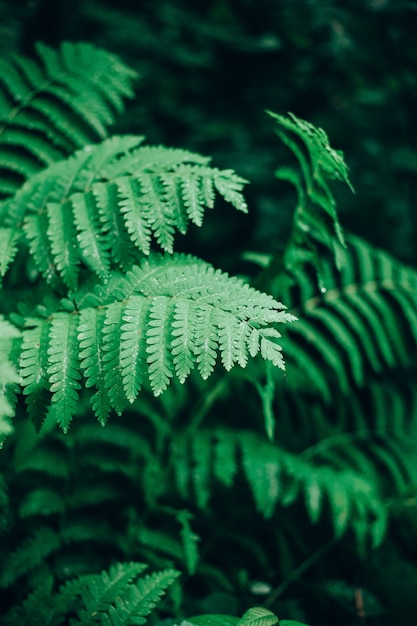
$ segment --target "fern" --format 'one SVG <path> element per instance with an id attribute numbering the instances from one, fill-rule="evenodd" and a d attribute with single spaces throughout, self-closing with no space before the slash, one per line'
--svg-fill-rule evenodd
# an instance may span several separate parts
<path id="1" fill-rule="evenodd" d="M 127 563 L 112 565 L 109 570 L 97 575 L 86 575 L 78 577 L 60 588 L 58 592 L 52 592 L 52 579 L 48 579 L 19 606 L 11 610 L 4 618 L 4 626 L 14 626 L 18 624 L 37 624 L 57 626 L 66 618 L 71 620 L 67 623 L 89 626 L 100 624 L 119 626 L 132 626 L 145 623 L 145 618 L 154 608 L 165 591 L 177 578 L 178 572 L 171 570 L 156 572 L 144 577 L 139 576 L 147 566 L 140 563 Z M 71 617 L 75 611 L 78 617 Z"/>
<path id="2" fill-rule="evenodd" d="M 302 319 L 290 329 L 284 340 L 289 365 L 304 371 L 308 368 L 310 385 L 314 388 L 329 402 L 332 397 L 328 373 L 337 378 L 341 391 L 347 395 L 352 386 L 362 387 L 370 381 L 370 376 L 397 367 L 408 367 L 413 361 L 417 336 L 417 302 L 415 294 L 417 284 L 414 270 L 403 265 L 384 252 L 374 248 L 357 238 L 350 236 L 344 258 L 345 262 L 340 271 L 322 254 L 323 287 L 319 290 L 309 269 L 292 272 L 272 288 L 276 296 L 288 303 Z"/>
<path id="3" fill-rule="evenodd" d="M 11 419 L 14 415 L 15 391 L 16 383 L 22 382 L 17 372 L 13 362 L 13 341 L 19 337 L 19 331 L 3 318 L 0 316 L 0 334 L 1 338 L 0 345 L 0 447 L 4 440 L 13 430 Z"/>
<path id="4" fill-rule="evenodd" d="M 41 527 L 39 530 L 34 532 L 32 537 L 28 538 L 15 552 L 11 552 L 3 566 L 0 576 L 0 587 L 6 588 L 10 586 L 20 577 L 40 565 L 44 558 L 59 548 L 59 540 L 55 532 L 46 527 Z"/>
<path id="5" fill-rule="evenodd" d="M 123 110 L 123 99 L 132 96 L 132 82 L 136 74 L 119 60 L 117 56 L 96 48 L 92 44 L 64 42 L 58 51 L 37 43 L 35 60 L 13 54 L 9 59 L 1 61 L 0 82 L 0 195 L 7 196 L 16 191 L 21 182 L 48 165 L 65 157 L 78 148 L 104 138 L 107 133 L 106 127 L 114 122 L 116 114 Z"/>
<path id="6" fill-rule="evenodd" d="M 202 510 L 207 507 L 214 486 L 206 487 L 213 478 L 230 487 L 237 476 L 242 472 L 250 486 L 257 509 L 265 518 L 270 518 L 275 514 L 277 506 L 289 506 L 301 497 L 305 502 L 306 508 L 312 522 L 316 523 L 321 519 L 328 507 L 336 538 L 340 538 L 349 528 L 355 533 L 359 544 L 364 546 L 369 538 L 374 546 L 380 545 L 386 530 L 387 512 L 382 495 L 373 482 L 362 477 L 353 464 L 350 469 L 342 470 L 329 464 L 325 455 L 322 463 L 312 463 L 307 454 L 295 455 L 250 432 L 235 433 L 224 428 L 214 432 L 204 430 L 184 441 L 179 440 L 172 460 L 173 468 L 177 468 L 176 480 L 179 491 L 190 498 L 190 486 L 195 489 L 197 503 Z M 187 467 L 187 481 L 183 483 L 183 474 L 178 474 L 179 456 Z M 200 468 L 204 468 L 206 477 L 202 484 Z M 238 466 L 236 460 L 238 450 L 243 461 Z M 230 467 L 233 473 L 230 479 Z"/>
<path id="7" fill-rule="evenodd" d="M 297 205 L 293 221 L 293 230 L 285 251 L 283 261 L 284 267 L 290 270 L 296 269 L 307 259 L 314 263 L 321 283 L 321 257 L 314 243 L 314 234 L 319 234 L 327 246 L 333 251 L 338 267 L 342 266 L 345 243 L 343 231 L 336 212 L 336 203 L 328 182 L 330 180 L 344 181 L 353 191 L 343 153 L 332 148 L 325 132 L 321 128 L 317 128 L 310 123 L 291 114 L 287 117 L 268 112 L 279 125 L 275 132 L 293 153 L 297 160 L 301 171 L 286 167 L 279 168 L 276 172 L 277 178 L 286 180 L 296 187 L 297 195 Z"/>
<path id="8" fill-rule="evenodd" d="M 183 150 L 160 148 L 138 147 L 143 138 L 126 136 L 111 138 L 96 146 L 81 150 L 67 161 L 56 163 L 32 178 L 4 207 L 5 239 L 2 264 L 3 275 L 16 253 L 16 242 L 24 235 L 29 241 L 31 251 L 40 271 L 51 281 L 59 276 L 72 291 L 77 287 L 79 270 L 81 263 L 103 279 L 108 277 L 112 258 L 114 263 L 128 268 L 138 251 L 149 255 L 152 236 L 165 251 L 172 252 L 175 228 L 185 235 L 189 220 L 200 227 L 205 207 L 214 207 L 214 189 L 236 208 L 243 211 L 247 210 L 241 191 L 244 181 L 231 171 L 222 171 L 206 166 L 207 159 Z M 197 191 L 193 200 L 188 196 L 194 187 Z M 122 254 L 120 248 L 122 241 L 126 247 Z M 198 212 L 195 204 L 198 200 Z"/>
<path id="9" fill-rule="evenodd" d="M 124 564 L 119 566 L 113 566 L 109 571 L 109 575 L 105 572 L 99 576 L 91 576 L 86 587 L 82 592 L 82 599 L 85 609 L 78 612 L 78 622 L 84 626 L 88 626 L 98 623 L 114 626 L 132 626 L 146 623 L 145 617 L 150 613 L 166 590 L 177 578 L 178 572 L 171 570 L 153 573 L 137 580 L 134 584 L 127 584 L 131 578 L 137 577 L 138 567 L 134 565 Z"/>
<path id="10" fill-rule="evenodd" d="M 281 335 L 271 324 L 292 321 L 294 317 L 285 312 L 282 304 L 250 287 L 238 279 L 231 278 L 199 260 L 183 255 L 152 256 L 140 266 L 135 266 L 122 283 L 117 276 L 98 292 L 97 308 L 88 307 L 79 312 L 56 311 L 44 320 L 38 319 L 28 322 L 29 328 L 23 330 L 22 358 L 22 374 L 24 390 L 29 406 L 38 402 L 45 387 L 45 369 L 40 362 L 46 361 L 47 390 L 51 393 L 51 407 L 58 422 L 66 431 L 76 410 L 81 376 L 86 376 L 86 387 L 93 386 L 98 390 L 92 398 L 92 406 L 99 420 L 105 422 L 111 407 L 118 413 L 135 400 L 146 379 L 156 397 L 165 390 L 174 374 L 182 383 L 195 365 L 204 379 L 213 372 L 218 351 L 225 369 L 229 370 L 236 364 L 245 366 L 249 357 L 258 354 L 278 367 L 285 368 L 280 348 L 276 341 Z M 182 316 L 180 340 L 178 334 L 178 318 Z M 33 351 L 34 342 L 37 347 L 36 358 Z M 47 412 L 47 406 L 42 406 L 41 413 Z"/>

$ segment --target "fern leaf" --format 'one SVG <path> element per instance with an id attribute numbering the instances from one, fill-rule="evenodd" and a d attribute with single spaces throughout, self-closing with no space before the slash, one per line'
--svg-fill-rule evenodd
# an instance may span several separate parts
<path id="1" fill-rule="evenodd" d="M 37 45 L 37 57 L 32 60 L 17 56 L 11 57 L 7 62 L 3 62 L 0 83 L 0 98 L 9 104 L 3 106 L 0 115 L 0 161 L 4 161 L 3 174 L 0 180 L 0 194 L 9 195 L 12 168 L 19 172 L 22 180 L 55 161 L 60 160 L 77 148 L 106 136 L 106 127 L 114 122 L 116 113 L 122 112 L 124 98 L 132 96 L 132 82 L 136 74 L 120 62 L 116 56 L 85 43 L 65 43 L 56 51 L 42 44 Z M 13 149 L 15 159 L 7 158 L 8 149 Z M 15 189 L 20 185 L 16 180 Z"/>
<path id="2" fill-rule="evenodd" d="M 220 428 L 216 433 L 216 438 L 213 453 L 213 472 L 216 479 L 227 487 L 231 487 L 233 485 L 235 477 L 238 471 L 237 454 L 237 441 L 233 434 L 228 431 Z"/>
<path id="3" fill-rule="evenodd" d="M 47 234 L 51 244 L 51 253 L 54 258 L 54 262 L 57 272 L 61 275 L 64 282 L 70 290 L 75 290 L 77 283 L 77 279 L 79 267 L 79 260 L 75 252 L 76 232 L 74 226 L 72 213 L 70 206 L 57 203 L 49 203 L 47 206 L 47 212 L 49 224 Z"/>
<path id="4" fill-rule="evenodd" d="M 48 378 L 47 379 L 48 356 L 47 352 L 49 341 L 49 323 L 44 321 L 37 324 L 34 328 L 26 329 L 23 332 L 23 337 L 22 350 L 20 358 L 20 373 L 22 377 L 23 393 L 26 397 L 26 404 L 29 417 L 35 426 L 37 430 L 39 430 L 46 416 L 47 408 L 50 398 Z"/>
<path id="5" fill-rule="evenodd" d="M 103 359 L 104 363 L 105 383 L 111 406 L 115 409 L 116 413 L 120 415 L 125 407 L 126 403 L 124 398 L 123 365 L 123 355 L 121 351 L 121 328 L 123 323 L 124 309 L 123 304 L 119 302 L 107 307 L 103 330 L 104 340 L 104 355 Z"/>
<path id="6" fill-rule="evenodd" d="M 0 315 L 0 414 L 0 448 L 5 439 L 13 430 L 11 419 L 14 415 L 14 401 L 11 392 L 15 384 L 21 382 L 21 379 L 17 372 L 12 359 L 12 342 L 20 336 L 20 332 Z"/>
<path id="7" fill-rule="evenodd" d="M 175 580 L 179 574 L 174 570 L 166 570 L 149 575 L 134 582 L 128 582 L 138 575 L 134 571 L 135 567 L 144 567 L 140 564 L 122 565 L 111 567 L 108 575 L 105 571 L 99 576 L 91 577 L 91 582 L 87 580 L 87 585 L 82 597 L 86 610 L 79 612 L 79 623 L 83 626 L 93 626 L 93 624 L 100 623 L 106 626 L 133 626 L 146 623 L 145 616 L 150 613 L 166 590 Z"/>
<path id="8" fill-rule="evenodd" d="M 166 389 L 173 374 L 172 359 L 168 347 L 165 343 L 164 339 L 169 333 L 168 326 L 171 322 L 172 314 L 172 305 L 167 298 L 157 296 L 153 299 L 149 313 L 149 328 L 147 332 L 147 345 L 146 349 L 150 384 L 155 396 L 159 395 Z"/>
<path id="9" fill-rule="evenodd" d="M 176 375 L 181 383 L 184 383 L 194 365 L 194 361 L 195 345 L 193 333 L 189 332 L 190 322 L 193 316 L 195 304 L 187 300 L 180 300 L 174 303 L 173 319 L 172 324 L 172 341 L 171 345 L 174 365 Z"/>
<path id="10" fill-rule="evenodd" d="M 251 437 L 250 433 L 246 433 L 241 436 L 240 443 L 242 451 L 243 466 L 246 477 L 252 490 L 258 511 L 267 518 L 271 517 L 280 494 L 281 488 L 281 484 L 280 477 L 281 469 L 276 452 L 271 446 L 261 444 L 258 438 Z"/>
<path id="11" fill-rule="evenodd" d="M 103 348 L 103 343 L 100 339 L 104 326 L 105 311 L 101 309 L 96 309 L 88 308 L 81 311 L 78 329 L 78 339 L 80 350 L 79 356 L 80 360 L 80 366 L 84 372 L 85 384 L 87 388 L 94 386 L 97 388 L 97 392 L 91 397 L 91 402 L 95 415 L 102 424 L 106 423 L 111 407 L 105 384 L 105 354 Z"/>
<path id="12" fill-rule="evenodd" d="M 76 193 L 71 198 L 71 204 L 73 209 L 76 226 L 78 231 L 77 236 L 79 247 L 80 256 L 84 263 L 103 280 L 107 278 L 110 268 L 110 263 L 108 251 L 108 241 L 106 236 L 100 236 L 98 217 L 93 195 L 83 194 Z M 62 268 L 58 267 L 65 279 Z"/>
<path id="13" fill-rule="evenodd" d="M 0 276 L 4 276 L 9 266 L 13 261 L 15 257 L 17 250 L 17 244 L 20 237 L 20 233 L 10 228 L 0 228 Z"/>
<path id="14" fill-rule="evenodd" d="M 384 252 L 375 248 L 355 237 L 349 236 L 344 265 L 339 271 L 331 258 L 323 254 L 323 274 L 327 287 L 320 290 L 314 281 L 308 267 L 303 271 L 293 271 L 289 275 L 293 287 L 279 290 L 277 297 L 282 298 L 293 308 L 300 307 L 303 312 L 300 321 L 289 329 L 282 342 L 289 368 L 294 367 L 299 373 L 309 371 L 309 379 L 323 397 L 330 399 L 331 395 L 326 376 L 338 380 L 338 385 L 347 396 L 354 387 L 364 388 L 374 373 L 380 373 L 383 369 L 409 365 L 413 360 L 417 323 L 417 309 L 414 294 L 417 284 L 414 270 L 403 265 Z M 293 370 L 288 380 L 294 380 Z"/>
<path id="15" fill-rule="evenodd" d="M 176 517 L 181 526 L 181 530 L 180 532 L 182 543 L 186 568 L 188 573 L 191 575 L 195 574 L 199 558 L 197 545 L 200 540 L 199 536 L 194 533 L 191 528 L 190 521 L 193 517 L 188 510 L 179 511 Z"/>
<path id="16" fill-rule="evenodd" d="M 151 325 L 153 321 L 150 311 L 148 319 L 147 303 L 139 296 L 132 296 L 126 309 L 123 318 L 124 323 L 121 328 L 122 331 L 120 341 L 121 358 L 120 363 L 122 371 L 123 386 L 126 397 L 131 404 L 134 401 L 143 383 L 144 363 L 146 359 L 146 349 L 144 329 L 147 323 Z"/>
<path id="17" fill-rule="evenodd" d="M 97 206 L 100 221 L 108 243 L 111 257 L 117 265 L 123 268 L 131 266 L 136 261 L 134 244 L 140 245 L 144 245 L 143 252 L 149 251 L 149 246 L 148 241 L 144 238 L 138 238 L 134 228 L 130 227 L 129 217 L 125 221 L 124 216 L 126 205 L 125 198 L 120 198 L 118 191 L 122 183 L 118 180 L 118 184 L 112 183 L 105 185 L 94 185 L 92 190 Z M 114 210 L 119 202 L 120 208 L 120 213 Z M 126 191 L 128 200 L 129 198 L 128 190 Z"/>
<path id="18" fill-rule="evenodd" d="M 58 549 L 59 545 L 59 540 L 56 534 L 50 529 L 46 527 L 42 527 L 13 552 L 10 553 L 3 565 L 0 575 L 0 587 L 7 588 L 11 586 L 16 580 L 28 572 L 39 566 L 48 555 Z"/>
<path id="19" fill-rule="evenodd" d="M 151 237 L 151 218 L 152 210 L 143 200 L 139 181 L 135 179 L 121 178 L 116 182 L 118 194 L 120 198 L 119 203 L 121 213 L 123 216 L 128 233 L 133 244 L 147 255 L 150 253 Z"/>
<path id="20" fill-rule="evenodd" d="M 63 498 L 54 490 L 45 488 L 41 488 L 30 492 L 23 500 L 19 508 L 19 516 L 23 519 L 39 515 L 49 516 L 52 514 L 56 514 L 63 513 L 65 509 Z"/>
<path id="21" fill-rule="evenodd" d="M 82 262 L 101 278 L 106 278 L 110 267 L 110 259 L 127 270 L 139 253 L 150 254 L 152 239 L 166 251 L 173 252 L 175 230 L 186 233 L 189 220 L 201 226 L 205 209 L 214 206 L 213 192 L 217 179 L 224 181 L 217 188 L 219 194 L 237 208 L 242 208 L 244 200 L 237 197 L 245 182 L 230 171 L 222 171 L 206 166 L 204 158 L 185 151 L 158 147 L 152 150 L 139 146 L 143 137 L 113 137 L 95 146 L 87 146 L 67 160 L 55 163 L 30 179 L 5 206 L 4 219 L 9 228 L 11 241 L 20 236 L 22 223 L 39 270 L 48 278 L 51 267 L 72 290 L 76 279 L 76 268 Z M 4 272 L 12 259 L 11 250 L 6 256 Z M 43 251 L 46 243 L 48 254 Z"/>
<path id="22" fill-rule="evenodd" d="M 99 575 L 92 575 L 79 581 L 82 583 L 88 583 L 84 586 L 80 586 L 80 591 L 85 610 L 78 612 L 80 623 L 84 625 L 98 623 L 102 623 L 103 615 L 107 613 L 117 597 L 122 597 L 126 594 L 126 590 L 131 584 L 146 567 L 145 564 L 132 562 L 130 563 L 119 563 L 111 566 L 108 572 L 104 571 Z"/>
<path id="23" fill-rule="evenodd" d="M 77 349 L 77 316 L 63 313 L 56 313 L 52 321 L 50 331 L 50 339 L 48 351 L 48 367 L 47 371 L 52 395 L 53 414 L 65 432 L 68 428 L 73 416 L 77 409 L 78 397 L 78 390 L 82 387 L 78 381 L 81 377 Z"/>
<path id="24" fill-rule="evenodd" d="M 283 310 L 283 305 L 269 296 L 251 288 L 244 282 L 221 273 L 202 261 L 183 255 L 164 256 L 152 255 L 139 267 L 135 266 L 125 278 L 116 274 L 89 299 L 83 292 L 80 301 L 96 304 L 77 311 L 67 309 L 74 305 L 63 300 L 60 304 L 61 311 L 47 310 L 47 320 L 34 319 L 30 330 L 25 330 L 21 361 L 25 393 L 33 414 L 39 407 L 45 413 L 45 392 L 50 392 L 52 413 L 66 431 L 77 406 L 81 375 L 86 379 L 86 387 L 95 387 L 96 391 L 91 400 L 94 411 L 101 422 L 105 422 L 112 407 L 119 415 L 127 405 L 135 400 L 146 378 L 155 396 L 164 392 L 175 374 L 182 383 L 196 365 L 203 378 L 207 378 L 213 370 L 219 351 L 226 370 L 236 365 L 246 366 L 249 354 L 255 356 L 260 351 L 262 357 L 283 368 L 280 346 L 276 342 L 280 335 L 271 324 L 290 321 L 296 318 Z M 255 346 L 252 340 L 254 335 L 258 338 Z M 45 371 L 50 385 L 45 384 Z"/>
<path id="25" fill-rule="evenodd" d="M 53 577 L 49 576 L 19 605 L 12 608 L 2 619 L 3 626 L 43 626 L 50 623 L 48 618 L 52 612 L 51 603 L 51 598 L 53 595 Z"/>
<path id="26" fill-rule="evenodd" d="M 199 372 L 205 381 L 212 373 L 216 363 L 218 343 L 215 320 L 215 313 L 212 307 L 208 305 L 200 304 L 196 309 L 194 336 L 196 359 Z"/>

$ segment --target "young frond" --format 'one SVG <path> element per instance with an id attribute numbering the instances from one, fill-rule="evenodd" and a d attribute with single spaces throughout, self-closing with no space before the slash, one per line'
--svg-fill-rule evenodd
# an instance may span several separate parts
<path id="1" fill-rule="evenodd" d="M 284 257 L 284 265 L 288 270 L 304 263 L 307 258 L 314 260 L 319 280 L 321 280 L 321 259 L 314 241 L 314 236 L 320 236 L 332 250 L 338 266 L 342 264 L 343 249 L 346 245 L 343 231 L 336 212 L 336 203 L 328 181 L 334 179 L 345 182 L 353 192 L 353 188 L 349 180 L 348 169 L 342 152 L 331 148 L 327 135 L 324 131 L 290 113 L 287 117 L 268 112 L 278 125 L 276 132 L 285 145 L 292 151 L 298 162 L 299 170 L 286 167 L 279 168 L 276 172 L 276 177 L 287 181 L 295 186 L 298 198 L 297 208 L 294 217 L 291 245 L 287 247 Z"/>
<path id="2" fill-rule="evenodd" d="M 114 122 L 116 115 L 122 111 L 124 99 L 133 95 L 132 86 L 136 73 L 123 64 L 117 56 L 99 49 L 88 43 L 78 43 L 64 42 L 57 51 L 37 43 L 35 60 L 15 55 L 0 62 L 0 98 L 2 105 L 0 112 L 0 160 L 1 166 L 0 195 L 7 196 L 25 180 L 40 170 L 72 153 L 77 148 L 104 138 L 107 133 L 106 128 Z"/>
<path id="3" fill-rule="evenodd" d="M 175 230 L 185 234 L 190 222 L 201 226 L 205 209 L 214 207 L 214 190 L 238 210 L 246 211 L 246 205 L 241 192 L 245 181 L 229 170 L 222 171 L 207 166 L 203 157 L 185 151 L 157 147 L 152 150 L 139 146 L 143 138 L 127 136 L 111 138 L 98 145 L 86 147 L 67 160 L 56 163 L 31 178 L 4 207 L 3 216 L 7 229 L 1 266 L 4 274 L 14 258 L 17 242 L 23 231 L 30 243 L 30 248 L 40 271 L 48 281 L 58 274 L 69 289 L 76 289 L 80 263 L 103 279 L 107 278 L 111 265 L 127 269 L 138 254 L 149 254 L 153 238 L 164 251 L 173 252 Z"/>

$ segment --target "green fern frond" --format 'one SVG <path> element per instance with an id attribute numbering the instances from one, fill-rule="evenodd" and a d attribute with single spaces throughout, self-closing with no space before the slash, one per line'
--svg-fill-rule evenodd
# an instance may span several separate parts
<path id="1" fill-rule="evenodd" d="M 241 191 L 245 181 L 229 170 L 222 171 L 206 166 L 204 158 L 189 152 L 158 147 L 151 150 L 138 146 L 143 138 L 126 136 L 109 139 L 98 145 L 85 148 L 66 161 L 56 163 L 30 179 L 3 208 L 3 219 L 8 228 L 2 265 L 4 273 L 14 257 L 16 245 L 23 229 L 40 272 L 50 281 L 57 274 L 70 289 L 76 289 L 79 267 L 82 263 L 103 280 L 108 276 L 110 265 L 118 263 L 127 270 L 138 251 L 149 255 L 152 237 L 163 250 L 172 252 L 175 230 L 185 234 L 189 223 L 201 225 L 205 208 L 214 206 L 214 191 L 209 193 L 209 187 L 239 210 L 247 210 Z"/>
<path id="2" fill-rule="evenodd" d="M 78 612 L 78 623 L 83 626 L 92 626 L 97 623 L 106 624 L 106 626 L 133 626 L 146 623 L 145 617 L 150 613 L 166 590 L 180 574 L 174 570 L 166 570 L 154 573 L 135 580 L 144 567 L 142 564 L 130 563 L 132 564 L 118 564 L 110 568 L 109 573 L 104 572 L 100 575 L 93 575 L 81 581 L 84 588 L 81 588 L 81 597 L 85 608 Z"/>
<path id="3" fill-rule="evenodd" d="M 79 381 L 81 377 L 77 352 L 77 328 L 78 320 L 76 314 L 56 313 L 51 323 L 48 353 L 48 366 L 47 373 L 49 377 L 50 389 L 52 393 L 51 404 L 53 414 L 64 431 L 67 431 L 73 415 L 77 409 L 78 391 L 81 387 Z"/>
<path id="4" fill-rule="evenodd" d="M 86 386 L 97 388 L 92 400 L 94 412 L 102 423 L 106 422 L 111 406 L 119 415 L 128 404 L 135 400 L 143 384 L 149 384 L 156 397 L 163 392 L 175 374 L 182 383 L 195 365 L 204 379 L 213 371 L 219 352 L 226 370 L 237 364 L 245 367 L 249 355 L 253 357 L 260 353 L 262 358 L 281 368 L 284 364 L 279 346 L 276 342 L 280 335 L 270 324 L 289 322 L 296 318 L 284 311 L 283 305 L 267 295 L 255 290 L 239 279 L 230 277 L 201 261 L 185 255 L 161 256 L 155 255 L 136 267 L 121 281 L 116 277 L 98 291 L 97 307 L 85 307 L 80 311 L 59 311 L 42 320 L 34 318 L 24 330 L 21 363 L 24 391 L 29 406 L 37 406 L 45 388 L 52 394 L 50 410 L 65 431 L 76 411 L 81 377 L 86 378 Z M 183 316 L 179 327 L 179 311 Z M 183 333 L 179 339 L 178 328 Z"/>
<path id="5" fill-rule="evenodd" d="M 331 397 L 330 389 L 325 379 L 329 374 L 338 381 L 339 388 L 346 394 L 354 387 L 362 387 L 369 382 L 374 375 L 388 369 L 409 366 L 414 359 L 417 321 L 417 276 L 414 270 L 403 265 L 381 250 L 376 249 L 357 238 L 350 236 L 343 266 L 338 271 L 331 260 L 324 259 L 325 278 L 321 291 L 316 285 L 311 273 L 305 270 L 292 272 L 287 283 L 280 281 L 276 295 L 284 300 L 297 314 L 301 310 L 300 321 L 289 329 L 282 343 L 287 356 L 288 368 L 295 366 L 299 372 L 308 372 L 309 382 L 329 402 Z"/>
<path id="6" fill-rule="evenodd" d="M 99 575 L 93 575 L 81 578 L 80 593 L 85 609 L 78 614 L 79 619 L 81 624 L 96 623 L 100 623 L 103 619 L 103 614 L 106 614 L 111 606 L 118 597 L 122 597 L 126 593 L 126 589 L 146 568 L 145 564 L 131 562 L 133 563 L 119 563 L 111 566 L 108 572 L 104 571 Z"/>
<path id="7" fill-rule="evenodd" d="M 13 428 L 11 420 L 15 412 L 14 406 L 15 402 L 15 388 L 16 384 L 21 382 L 21 379 L 17 372 L 13 362 L 12 347 L 14 341 L 20 337 L 20 332 L 0 315 L 0 448 L 6 437 L 13 432 Z"/>
<path id="8" fill-rule="evenodd" d="M 188 510 L 183 510 L 177 513 L 177 519 L 181 526 L 181 530 L 180 532 L 186 568 L 188 573 L 192 575 L 195 573 L 199 559 L 199 555 L 197 545 L 201 538 L 197 534 L 193 532 L 190 523 L 193 516 Z"/>
<path id="9" fill-rule="evenodd" d="M 239 475 L 244 475 L 251 489 L 257 510 L 268 520 L 276 513 L 277 506 L 286 507 L 298 500 L 304 500 L 307 512 L 313 523 L 318 523 L 329 511 L 335 538 L 339 538 L 350 529 L 357 534 L 358 544 L 365 545 L 369 539 L 375 547 L 383 541 L 387 523 L 387 509 L 372 472 L 363 477 L 352 463 L 348 465 L 345 461 L 341 469 L 331 464 L 325 455 L 316 462 L 311 461 L 308 453 L 293 454 L 254 433 L 243 431 L 238 433 L 224 429 L 215 431 L 202 430 L 191 436 L 186 441 L 179 439 L 175 442 L 172 463 L 177 472 L 177 485 L 180 489 L 177 464 L 180 450 L 183 465 L 187 467 L 183 474 L 194 488 L 197 505 L 206 507 L 215 486 L 211 484 L 214 479 L 228 487 L 232 486 Z M 226 475 L 226 481 L 221 472 L 223 467 L 232 474 Z M 187 486 L 186 497 L 191 498 Z M 219 441 L 227 446 L 218 446 Z M 367 464 L 372 467 L 372 460 Z"/>
<path id="10" fill-rule="evenodd" d="M 107 421 L 111 408 L 110 400 L 107 392 L 106 392 L 105 379 L 106 370 L 104 346 L 100 339 L 103 332 L 104 326 L 105 310 L 89 308 L 81 311 L 78 327 L 78 338 L 80 350 L 79 354 L 81 370 L 83 370 L 85 379 L 85 385 L 88 389 L 93 386 L 97 387 L 97 392 L 91 397 L 91 403 L 94 413 L 99 421 L 103 424 Z"/>
<path id="11" fill-rule="evenodd" d="M 132 83 L 137 74 L 123 64 L 117 56 L 99 49 L 90 44 L 64 42 L 58 51 L 41 44 L 36 45 L 37 56 L 34 60 L 15 55 L 0 62 L 0 171 L 0 194 L 6 196 L 18 188 L 20 183 L 41 169 L 63 158 L 82 146 L 106 137 L 106 127 L 113 123 L 117 114 L 123 110 L 123 99 L 133 96 Z"/>
<path id="12" fill-rule="evenodd" d="M 322 280 L 321 258 L 314 239 L 315 235 L 321 237 L 326 246 L 332 250 L 337 266 L 341 267 L 344 258 L 343 251 L 346 246 L 343 231 L 336 212 L 336 203 L 328 181 L 334 179 L 345 182 L 353 192 L 348 174 L 348 170 L 342 152 L 332 149 L 327 136 L 324 131 L 290 113 L 287 117 L 268 112 L 278 125 L 276 132 L 285 145 L 292 151 L 298 162 L 300 171 L 287 167 L 279 168 L 276 172 L 276 176 L 291 183 L 296 188 L 298 199 L 293 221 L 292 233 L 283 256 L 283 264 L 289 271 L 301 266 L 308 261 L 314 264 L 320 285 Z"/>
<path id="13" fill-rule="evenodd" d="M 17 579 L 39 566 L 47 556 L 59 548 L 60 543 L 59 538 L 56 533 L 47 527 L 41 527 L 29 538 L 14 551 L 9 554 L 5 562 L 2 566 L 2 570 L 0 574 L 0 587 L 7 588 L 14 584 Z"/>
<path id="14" fill-rule="evenodd" d="M 53 596 L 53 577 L 49 576 L 31 593 L 28 596 L 21 604 L 14 607 L 1 619 L 4 626 L 44 626 L 48 623 L 48 626 L 54 626 L 54 622 L 51 622 L 50 618 L 53 611 L 51 600 Z"/>

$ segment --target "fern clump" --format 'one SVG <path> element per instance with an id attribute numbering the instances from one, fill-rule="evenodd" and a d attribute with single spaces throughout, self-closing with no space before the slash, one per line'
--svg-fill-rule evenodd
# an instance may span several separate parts
<path id="1" fill-rule="evenodd" d="M 405 498 L 414 484 L 415 451 L 409 443 L 414 434 L 417 395 L 413 381 L 417 335 L 416 271 L 342 229 L 330 183 L 337 179 L 352 188 L 343 154 L 333 149 L 324 131 L 297 117 L 273 115 L 278 134 L 298 161 L 297 167 L 280 168 L 276 176 L 294 185 L 297 196 L 292 232 L 282 253 L 263 255 L 263 269 L 253 278 L 231 276 L 195 255 L 179 251 L 178 238 L 203 225 L 208 208 L 247 212 L 245 180 L 232 170 L 215 168 L 207 157 L 183 149 L 146 145 L 141 135 L 107 135 L 107 129 L 131 92 L 134 73 L 114 56 L 87 44 L 64 44 L 57 51 L 38 45 L 36 59 L 12 57 L 0 79 L 0 266 L 1 279 L 0 339 L 0 533 L 0 591 L 6 599 L 2 624 L 72 624 L 118 626 L 143 624 L 156 608 L 155 621 L 169 616 L 182 626 L 275 626 L 279 618 L 265 606 L 274 606 L 289 584 L 308 583 L 308 573 L 326 553 L 357 559 L 382 549 L 392 522 L 392 503 Z M 256 589 L 264 589 L 264 606 L 247 610 Z M 240 619 L 217 609 L 221 602 L 232 603 Z M 153 571 L 143 575 L 147 562 Z"/>

